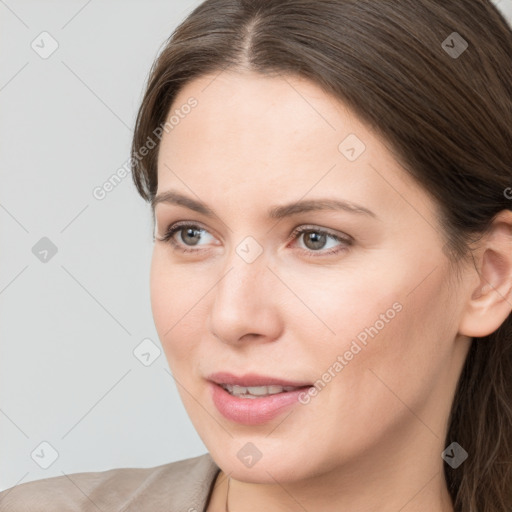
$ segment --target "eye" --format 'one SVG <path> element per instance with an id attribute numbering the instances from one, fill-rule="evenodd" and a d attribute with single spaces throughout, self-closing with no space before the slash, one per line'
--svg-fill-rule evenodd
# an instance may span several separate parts
<path id="1" fill-rule="evenodd" d="M 289 239 L 298 240 L 303 239 L 307 248 L 303 251 L 307 257 L 319 257 L 337 254 L 346 249 L 353 244 L 353 238 L 347 235 L 339 235 L 315 226 L 301 226 L 293 231 Z M 326 240 L 329 238 L 344 245 L 332 248 L 332 247 L 319 252 L 317 249 L 325 247 Z"/>
<path id="2" fill-rule="evenodd" d="M 318 257 L 336 254 L 346 249 L 353 244 L 353 239 L 348 235 L 342 236 L 314 226 L 301 226 L 293 231 L 288 240 L 299 240 L 304 234 L 306 249 L 298 248 L 308 257 Z M 197 245 L 203 233 L 209 232 L 196 224 L 186 222 L 174 223 L 168 227 L 164 236 L 158 240 L 171 244 L 177 251 L 188 253 L 199 253 L 202 249 L 193 249 L 185 247 L 190 241 L 191 246 Z M 318 250 L 324 248 L 328 239 L 333 240 L 343 245 L 332 248 L 332 247 L 320 251 Z M 175 234 L 180 233 L 181 242 L 176 242 L 175 235 Z"/>
<path id="3" fill-rule="evenodd" d="M 206 230 L 195 224 L 183 222 L 170 225 L 167 229 L 164 236 L 158 240 L 171 244 L 176 250 L 183 252 L 200 252 L 196 249 L 189 249 L 185 248 L 173 238 L 176 233 L 181 232 L 181 240 L 193 243 L 191 244 L 196 246 L 201 232 L 207 233 Z M 183 235 L 184 231 L 186 235 Z"/>

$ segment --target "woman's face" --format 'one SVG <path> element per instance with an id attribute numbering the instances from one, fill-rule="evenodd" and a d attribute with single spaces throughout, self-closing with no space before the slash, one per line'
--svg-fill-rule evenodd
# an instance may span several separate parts
<path id="1" fill-rule="evenodd" d="M 173 103 L 171 127 L 162 137 L 158 163 L 158 195 L 172 192 L 186 198 L 178 204 L 172 200 L 155 202 L 156 236 L 151 269 L 151 302 L 156 327 L 181 396 L 192 423 L 218 465 L 237 479 L 254 482 L 294 481 L 349 467 L 353 472 L 393 462 L 439 466 L 453 393 L 470 341 L 457 333 L 462 310 L 460 291 L 442 248 L 444 244 L 434 202 L 410 179 L 382 141 L 345 106 L 308 81 L 288 76 L 271 78 L 253 74 L 222 73 L 205 76 L 186 85 Z M 278 394 L 261 398 L 235 397 L 209 379 L 230 382 L 275 387 L 250 389 L 250 394 Z M 177 222 L 183 224 L 167 242 L 159 240 Z M 284 391 L 276 383 L 302 389 Z"/>

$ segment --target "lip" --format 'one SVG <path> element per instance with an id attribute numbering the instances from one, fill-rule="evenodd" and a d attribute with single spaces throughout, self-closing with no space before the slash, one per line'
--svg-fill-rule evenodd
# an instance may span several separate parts
<path id="1" fill-rule="evenodd" d="M 228 420 L 245 425 L 258 425 L 263 424 L 277 417 L 291 407 L 299 403 L 299 395 L 312 385 L 308 383 L 286 381 L 281 379 L 250 374 L 235 378 L 232 374 L 222 372 L 214 374 L 209 377 L 209 389 L 214 404 L 220 413 Z M 219 384 L 236 384 L 244 386 L 256 386 L 269 385 L 292 386 L 297 387 L 298 389 L 267 396 L 254 398 L 239 398 L 232 395 Z"/>
<path id="2" fill-rule="evenodd" d="M 265 376 L 251 373 L 240 376 L 236 376 L 228 372 L 219 372 L 209 375 L 207 379 L 217 384 L 225 384 L 245 386 L 245 387 L 254 386 L 277 385 L 285 387 L 286 386 L 299 387 L 312 386 L 312 383 L 301 381 L 287 381 L 282 379 L 269 376 Z"/>

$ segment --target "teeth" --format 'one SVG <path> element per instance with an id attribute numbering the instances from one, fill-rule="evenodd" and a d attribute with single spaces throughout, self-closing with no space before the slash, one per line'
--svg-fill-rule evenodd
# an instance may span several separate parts
<path id="1" fill-rule="evenodd" d="M 289 391 L 296 389 L 295 387 L 291 386 L 282 386 L 276 385 L 243 387 L 245 386 L 223 384 L 222 387 L 228 391 L 231 395 L 243 398 L 254 398 L 276 394 Z"/>

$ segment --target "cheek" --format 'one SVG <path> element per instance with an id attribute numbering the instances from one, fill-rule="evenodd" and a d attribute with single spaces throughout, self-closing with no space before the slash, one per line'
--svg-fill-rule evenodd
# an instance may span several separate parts
<path id="1" fill-rule="evenodd" d="M 151 307 L 155 326 L 161 343 L 172 371 L 182 366 L 184 361 L 191 365 L 193 353 L 199 342 L 203 338 L 204 322 L 204 305 L 207 303 L 200 300 L 206 293 L 209 287 L 193 282 L 194 278 L 190 273 L 183 272 L 180 267 L 169 263 L 165 249 L 155 247 L 152 258 L 150 274 L 150 289 Z"/>
<path id="2" fill-rule="evenodd" d="M 292 271 L 281 272 L 284 282 L 293 282 L 293 293 L 302 300 L 290 297 L 289 302 L 287 327 L 296 331 L 294 338 L 302 341 L 314 349 L 318 360 L 319 350 L 328 352 L 348 350 L 352 340 L 358 339 L 363 343 L 370 338 L 369 331 L 375 334 L 375 325 L 379 332 L 389 330 L 389 325 L 397 321 L 401 311 L 407 284 L 404 276 L 394 276 L 384 271 L 382 265 L 372 267 L 369 263 L 360 262 L 357 269 L 355 259 L 337 268 L 315 268 L 307 274 Z M 308 336 L 307 332 L 315 333 L 316 339 Z"/>
<path id="3" fill-rule="evenodd" d="M 453 304 L 450 300 L 446 280 L 447 273 L 439 259 L 437 271 L 431 272 L 435 265 L 432 261 L 418 255 L 403 261 L 394 261 L 393 265 L 364 266 L 364 273 L 347 267 L 336 275 L 333 268 L 328 272 L 324 271 L 324 279 L 319 275 L 304 277 L 295 282 L 294 290 L 317 316 L 317 319 L 302 308 L 303 315 L 297 315 L 288 323 L 294 331 L 294 339 L 303 340 L 305 349 L 304 359 L 314 361 L 315 373 L 320 376 L 330 369 L 331 373 L 343 374 L 345 384 L 359 382 L 369 393 L 378 382 L 376 376 L 367 370 L 371 368 L 389 384 L 407 388 L 407 382 L 416 383 L 420 386 L 440 372 L 449 356 L 451 338 L 456 334 L 453 322 Z M 314 340 L 307 332 L 317 333 Z"/>
<path id="4" fill-rule="evenodd" d="M 163 272 L 165 267 L 159 250 L 155 247 L 153 251 L 150 270 L 150 296 L 153 319 L 161 342 L 164 343 L 164 334 L 166 329 L 164 325 L 164 320 L 170 307 L 169 289 Z"/>
<path id="5" fill-rule="evenodd" d="M 347 325 L 338 322 L 341 348 L 334 355 L 347 353 L 351 359 L 342 370 L 333 393 L 353 411 L 359 411 L 362 418 L 377 412 L 384 423 L 391 423 L 404 402 L 414 410 L 418 410 L 426 403 L 435 383 L 439 382 L 450 363 L 454 328 L 452 313 L 448 299 L 448 290 L 442 273 L 434 274 L 411 293 L 415 280 L 410 278 L 421 274 L 402 268 L 404 275 L 410 277 L 404 280 L 394 279 L 395 287 L 389 286 L 391 293 L 377 292 L 378 288 L 367 298 L 363 314 L 352 304 L 349 314 L 343 316 Z M 331 352 L 330 360 L 335 361 Z"/>

